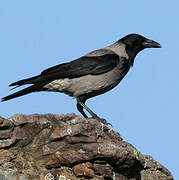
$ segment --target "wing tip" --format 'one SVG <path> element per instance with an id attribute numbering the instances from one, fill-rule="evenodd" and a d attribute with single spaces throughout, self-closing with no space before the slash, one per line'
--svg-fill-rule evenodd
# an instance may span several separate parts
<path id="1" fill-rule="evenodd" d="M 10 90 L 16 89 L 16 88 L 20 87 L 20 85 L 16 85 L 16 86 L 11 88 Z"/>
<path id="2" fill-rule="evenodd" d="M 1 102 L 7 101 L 6 100 L 6 98 L 4 96 L 2 99 L 1 97 Z"/>
<path id="3" fill-rule="evenodd" d="M 12 83 L 8 85 L 9 87 L 17 85 L 16 83 Z"/>

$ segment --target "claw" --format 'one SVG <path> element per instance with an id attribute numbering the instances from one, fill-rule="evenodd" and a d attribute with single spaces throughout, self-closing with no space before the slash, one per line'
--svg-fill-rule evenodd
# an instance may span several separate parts
<path id="1" fill-rule="evenodd" d="M 104 124 L 108 126 L 109 124 L 112 128 L 112 124 L 107 122 L 104 118 L 97 117 L 93 118 Z"/>

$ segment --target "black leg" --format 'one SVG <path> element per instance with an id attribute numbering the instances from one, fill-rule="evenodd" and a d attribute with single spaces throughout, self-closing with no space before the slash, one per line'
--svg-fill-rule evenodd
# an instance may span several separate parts
<path id="1" fill-rule="evenodd" d="M 85 105 L 85 101 L 87 101 L 83 99 L 85 98 L 78 97 L 77 100 L 77 107 L 81 114 L 85 117 L 87 115 L 84 113 L 83 108 L 94 118 L 96 119 L 100 119 L 96 114 Z M 85 114 L 85 116 L 83 115 Z"/>
<path id="2" fill-rule="evenodd" d="M 86 118 L 88 118 L 88 117 L 84 111 L 83 110 L 83 106 L 81 106 L 81 104 L 79 102 L 85 103 L 86 100 L 84 98 L 80 97 L 78 97 L 77 100 L 77 108 L 80 113 Z"/>
<path id="3" fill-rule="evenodd" d="M 78 97 L 77 100 L 77 108 L 82 115 L 86 118 L 87 118 L 87 116 L 83 110 L 83 107 L 92 117 L 92 118 L 96 119 L 101 122 L 108 125 L 109 124 L 110 125 L 112 124 L 108 123 L 107 122 L 106 120 L 99 117 L 89 108 L 85 105 L 85 101 L 87 100 L 81 97 Z"/>
<path id="4" fill-rule="evenodd" d="M 84 111 L 83 112 L 83 108 L 77 101 L 77 108 L 80 113 L 86 118 L 88 118 L 88 117 Z"/>

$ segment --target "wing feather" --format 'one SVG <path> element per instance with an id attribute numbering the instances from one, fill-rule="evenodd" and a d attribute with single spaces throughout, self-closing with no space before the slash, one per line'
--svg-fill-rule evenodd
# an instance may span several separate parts
<path id="1" fill-rule="evenodd" d="M 41 73 L 41 76 L 46 76 L 53 79 L 56 78 L 73 78 L 82 76 L 90 74 L 95 75 L 104 73 L 109 71 L 115 67 L 119 62 L 119 56 L 115 54 L 105 54 L 107 55 L 97 56 L 84 56 L 78 59 L 71 62 L 58 65 L 45 70 Z"/>
<path id="2" fill-rule="evenodd" d="M 103 49 L 102 51 L 98 50 L 88 54 L 87 55 L 73 61 L 66 63 L 54 66 L 43 71 L 42 71 L 40 75 L 25 79 L 15 82 L 9 85 L 10 86 L 16 86 L 18 87 L 26 84 L 30 84 L 47 83 L 54 80 L 64 78 L 74 78 L 90 74 L 95 75 L 101 74 L 109 71 L 113 69 L 119 63 L 120 59 L 121 58 L 112 51 L 106 50 Z"/>

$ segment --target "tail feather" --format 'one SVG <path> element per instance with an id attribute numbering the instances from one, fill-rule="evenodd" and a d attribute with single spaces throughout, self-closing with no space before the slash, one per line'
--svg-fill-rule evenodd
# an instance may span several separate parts
<path id="1" fill-rule="evenodd" d="M 36 76 L 29 78 L 21 80 L 18 81 L 10 84 L 9 86 L 18 86 L 17 87 L 27 84 L 33 84 L 38 82 L 41 81 L 42 77 L 39 75 L 37 76 Z M 15 87 L 12 89 L 17 88 Z"/>
<path id="2" fill-rule="evenodd" d="M 24 89 L 21 90 L 8 96 L 2 98 L 1 101 L 6 101 L 14 98 L 28 94 L 36 91 L 39 91 L 42 86 L 42 84 L 38 85 L 40 84 L 35 84 L 37 85 L 33 85 Z"/>

